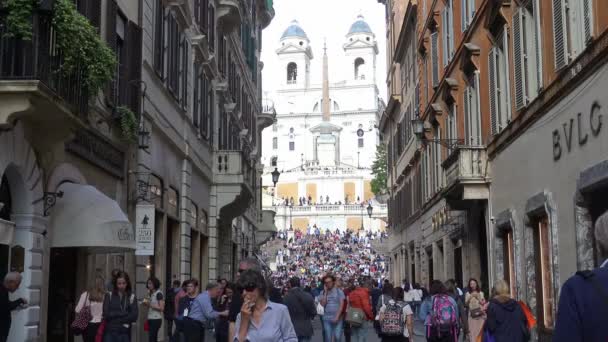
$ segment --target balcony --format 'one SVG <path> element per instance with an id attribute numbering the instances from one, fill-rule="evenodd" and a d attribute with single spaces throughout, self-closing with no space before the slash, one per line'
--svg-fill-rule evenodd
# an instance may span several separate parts
<path id="1" fill-rule="evenodd" d="M 251 185 L 251 176 L 252 170 L 246 162 L 241 151 L 216 151 L 214 154 L 213 166 L 214 174 L 214 185 L 217 191 L 218 205 L 220 209 L 220 216 L 224 222 L 229 222 L 246 212 L 249 207 L 254 195 L 253 189 Z"/>
<path id="2" fill-rule="evenodd" d="M 446 189 L 444 192 L 448 200 L 461 201 L 488 199 L 490 178 L 489 164 L 485 147 L 480 147 L 458 146 L 452 153 L 442 164 L 445 172 L 446 180 Z"/>
<path id="3" fill-rule="evenodd" d="M 66 124 L 65 119 L 72 123 L 81 119 L 85 119 L 88 112 L 89 94 L 83 80 L 82 73 L 77 70 L 69 75 L 64 75 L 60 70 L 63 60 L 61 52 L 56 45 L 51 25 L 52 19 L 50 15 L 36 14 L 33 18 L 33 35 L 31 41 L 26 41 L 6 36 L 5 18 L 0 18 L 0 104 L 0 127 L 10 125 L 16 121 L 22 119 L 39 127 L 47 127 L 50 122 L 64 121 L 62 124 L 52 126 L 62 128 L 62 132 L 52 132 L 61 135 L 68 133 L 70 124 Z"/>
<path id="4" fill-rule="evenodd" d="M 176 17 L 181 27 L 185 29 L 190 27 L 193 23 L 192 15 L 192 11 L 189 4 L 189 0 L 163 0 L 163 4 L 165 7 L 172 8 L 176 15 Z"/>
<path id="5" fill-rule="evenodd" d="M 219 0 L 218 6 L 217 13 L 218 20 L 224 32 L 228 33 L 240 28 L 242 18 L 243 14 L 241 7 L 241 0 Z"/>
<path id="6" fill-rule="evenodd" d="M 278 230 L 275 224 L 275 220 L 274 220 L 276 213 L 272 210 L 262 210 L 262 221 L 259 226 L 259 227 L 255 233 L 256 235 L 256 242 L 258 246 L 260 246 L 267 242 Z"/>
<path id="7" fill-rule="evenodd" d="M 276 120 L 276 112 L 273 101 L 269 99 L 264 99 L 263 101 L 261 113 L 258 116 L 258 125 L 261 130 L 270 126 L 273 125 Z"/>
<path id="8" fill-rule="evenodd" d="M 261 10 L 259 14 L 260 21 L 262 28 L 263 29 L 267 27 L 275 16 L 275 13 L 273 5 L 273 0 L 257 0 L 259 1 Z"/>

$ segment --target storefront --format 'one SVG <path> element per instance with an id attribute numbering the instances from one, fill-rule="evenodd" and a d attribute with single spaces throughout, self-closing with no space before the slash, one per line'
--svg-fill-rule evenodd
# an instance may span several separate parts
<path id="1" fill-rule="evenodd" d="M 608 84 L 608 66 L 604 65 L 565 96 L 511 144 L 493 158 L 492 208 L 494 215 L 494 244 L 496 251 L 493 255 L 497 278 L 504 278 L 514 284 L 512 291 L 516 297 L 526 300 L 538 316 L 540 340 L 548 340 L 553 328 L 560 286 L 570 276 L 579 269 L 589 269 L 596 265 L 592 228 L 596 218 L 608 209 L 608 128 L 605 123 L 608 116 L 608 103 L 604 92 Z"/>

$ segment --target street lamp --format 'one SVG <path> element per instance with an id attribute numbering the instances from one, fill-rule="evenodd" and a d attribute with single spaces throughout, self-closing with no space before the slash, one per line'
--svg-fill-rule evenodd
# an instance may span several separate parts
<path id="1" fill-rule="evenodd" d="M 272 180 L 274 184 L 274 187 L 276 187 L 276 185 L 279 179 L 280 173 L 276 167 L 272 173 L 271 172 L 272 178 Z"/>
<path id="2" fill-rule="evenodd" d="M 146 129 L 142 118 L 141 120 L 138 132 L 138 148 L 147 151 L 150 145 L 150 140 L 151 132 Z"/>
<path id="3" fill-rule="evenodd" d="M 413 132 L 416 137 L 418 141 L 423 142 L 421 143 L 432 142 L 438 144 L 447 148 L 451 150 L 463 144 L 463 139 L 426 139 L 425 135 L 426 129 L 424 126 L 424 122 L 420 116 L 416 114 L 416 117 L 411 120 L 412 128 Z"/>
<path id="4" fill-rule="evenodd" d="M 293 231 L 292 220 L 293 203 L 290 203 L 289 207 L 290 209 L 290 231 Z"/>
<path id="5" fill-rule="evenodd" d="M 363 220 L 364 218 L 363 209 L 364 211 L 364 205 L 362 202 L 360 206 L 361 208 L 361 223 L 360 230 L 364 230 Z"/>
<path id="6" fill-rule="evenodd" d="M 367 208 L 367 212 L 370 219 L 372 218 L 373 206 L 372 208 L 371 203 L 369 203 Z"/>

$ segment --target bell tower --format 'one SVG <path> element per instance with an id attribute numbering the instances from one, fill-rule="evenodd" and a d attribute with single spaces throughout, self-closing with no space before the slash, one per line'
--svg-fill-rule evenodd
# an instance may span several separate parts
<path id="1" fill-rule="evenodd" d="M 310 61 L 314 58 L 310 46 L 310 41 L 305 32 L 295 19 L 281 36 L 280 45 L 276 52 L 284 72 L 281 75 L 281 84 L 286 88 L 308 88 L 310 84 Z"/>
<path id="2" fill-rule="evenodd" d="M 345 37 L 346 41 L 343 46 L 346 56 L 350 62 L 347 67 L 351 70 L 347 70 L 346 75 L 351 75 L 347 79 L 365 83 L 371 83 L 376 84 L 376 59 L 379 52 L 376 37 L 362 15 L 359 15 L 356 20 L 351 26 L 349 31 Z"/>

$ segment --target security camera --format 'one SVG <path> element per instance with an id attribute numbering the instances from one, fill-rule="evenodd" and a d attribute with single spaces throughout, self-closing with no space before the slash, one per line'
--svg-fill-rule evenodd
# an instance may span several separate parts
<path id="1" fill-rule="evenodd" d="M 495 217 L 493 216 L 490 217 L 490 222 L 493 223 L 495 223 Z"/>

